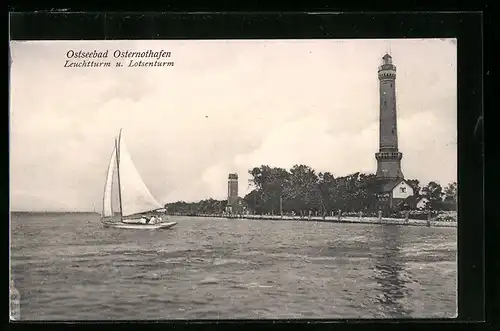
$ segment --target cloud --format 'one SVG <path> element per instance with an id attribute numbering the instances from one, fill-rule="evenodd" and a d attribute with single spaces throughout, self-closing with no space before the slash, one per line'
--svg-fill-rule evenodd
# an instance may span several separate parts
<path id="1" fill-rule="evenodd" d="M 320 40 L 158 41 L 82 41 L 12 42 L 10 152 L 11 203 L 14 209 L 52 209 L 91 210 L 100 207 L 104 177 L 114 138 L 122 127 L 135 164 L 152 193 L 162 202 L 177 200 L 196 200 L 208 197 L 225 198 L 228 172 L 239 172 L 241 193 L 246 191 L 249 169 L 260 164 L 288 167 L 298 163 L 307 164 L 318 170 L 341 175 L 358 171 L 374 172 L 376 167 L 374 155 L 378 147 L 378 90 L 377 67 L 389 41 L 379 40 Z M 400 147 L 403 154 L 403 171 L 407 177 L 446 182 L 456 179 L 456 146 L 452 143 L 456 138 L 456 46 L 448 40 L 390 40 L 392 54 L 398 71 L 397 90 Z M 101 50 L 170 50 L 176 66 L 161 68 L 63 68 L 68 49 Z"/>

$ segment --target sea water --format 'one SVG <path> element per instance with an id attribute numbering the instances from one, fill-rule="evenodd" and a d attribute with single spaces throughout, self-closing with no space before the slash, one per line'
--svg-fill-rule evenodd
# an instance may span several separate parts
<path id="1" fill-rule="evenodd" d="M 33 214 L 13 213 L 11 219 L 11 267 L 13 283 L 20 299 L 17 315 L 23 320 L 194 319 L 256 319 L 305 318 L 310 319 L 351 318 L 416 318 L 455 317 L 457 312 L 457 228 L 435 228 L 372 224 L 346 224 L 314 222 L 223 219 L 211 218 L 169 217 L 178 225 L 168 230 L 132 230 L 103 228 L 97 214 Z"/>

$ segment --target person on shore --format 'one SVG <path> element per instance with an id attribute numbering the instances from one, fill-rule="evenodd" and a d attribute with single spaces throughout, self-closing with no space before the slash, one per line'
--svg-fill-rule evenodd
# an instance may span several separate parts
<path id="1" fill-rule="evenodd" d="M 146 223 L 148 222 L 146 217 L 143 215 L 142 216 L 140 220 L 140 223 L 144 224 L 148 224 Z"/>
<path id="2" fill-rule="evenodd" d="M 153 214 L 150 219 L 148 224 L 155 224 L 156 222 L 156 218 Z"/>

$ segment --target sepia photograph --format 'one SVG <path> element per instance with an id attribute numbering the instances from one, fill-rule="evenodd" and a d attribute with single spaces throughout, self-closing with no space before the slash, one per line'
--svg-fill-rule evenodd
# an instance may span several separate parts
<path id="1" fill-rule="evenodd" d="M 10 41 L 9 134 L 10 166 L 10 319 L 20 321 L 160 320 L 370 319 L 457 318 L 457 39 L 251 39 L 245 40 L 60 40 Z"/>

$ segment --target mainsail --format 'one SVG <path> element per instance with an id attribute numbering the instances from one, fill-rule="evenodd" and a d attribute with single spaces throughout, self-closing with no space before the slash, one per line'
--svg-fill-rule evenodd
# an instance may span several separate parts
<path id="1" fill-rule="evenodd" d="M 128 216 L 158 209 L 163 207 L 152 195 L 149 191 L 134 165 L 126 146 L 122 135 L 120 135 L 118 149 L 118 161 L 119 181 L 122 217 L 124 216 Z"/>
<path id="2" fill-rule="evenodd" d="M 113 216 L 112 203 L 112 184 L 114 175 L 116 168 L 116 146 L 113 150 L 108 168 L 107 174 L 104 191 L 102 217 L 108 217 Z"/>

